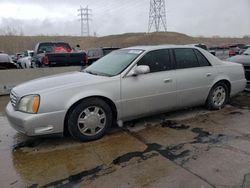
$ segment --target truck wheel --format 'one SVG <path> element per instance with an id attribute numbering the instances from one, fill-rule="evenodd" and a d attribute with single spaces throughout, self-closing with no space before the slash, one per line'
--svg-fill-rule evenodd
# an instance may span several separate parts
<path id="1" fill-rule="evenodd" d="M 79 140 L 82 141 L 89 141 L 98 139 L 102 137 L 110 128 L 112 124 L 112 111 L 108 104 L 102 100 L 97 98 L 90 98 L 92 99 L 88 99 L 84 100 L 75 106 L 69 113 L 67 121 L 67 126 L 70 133 L 74 138 Z"/>
<path id="2" fill-rule="evenodd" d="M 210 91 L 209 95 L 207 99 L 206 105 L 209 110 L 218 110 L 223 108 L 228 101 L 229 97 L 229 90 L 226 84 L 222 82 L 218 82 L 220 83 L 215 84 Z"/>

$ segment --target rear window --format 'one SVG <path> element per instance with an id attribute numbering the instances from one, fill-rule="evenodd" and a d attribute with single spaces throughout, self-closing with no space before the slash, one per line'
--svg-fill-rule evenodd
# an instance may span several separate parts
<path id="1" fill-rule="evenodd" d="M 64 43 L 43 43 L 39 45 L 38 53 L 44 53 L 42 52 L 49 53 L 54 53 L 67 52 L 71 52 L 72 49 L 71 48 L 69 45 L 70 44 Z"/>
<path id="2" fill-rule="evenodd" d="M 64 49 L 68 52 L 70 52 L 72 50 L 70 46 L 68 45 L 70 44 L 64 43 L 57 43 L 56 42 L 55 47 L 59 48 L 63 48 Z"/>

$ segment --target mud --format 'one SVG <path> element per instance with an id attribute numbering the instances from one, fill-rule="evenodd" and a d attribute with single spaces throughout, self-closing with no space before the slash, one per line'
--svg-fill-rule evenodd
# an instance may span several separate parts
<path id="1" fill-rule="evenodd" d="M 233 187 L 249 187 L 250 162 L 250 108 L 250 98 L 249 93 L 244 92 L 232 99 L 231 104 L 219 111 L 208 111 L 201 107 L 169 113 L 128 122 L 123 129 L 116 128 L 103 138 L 94 142 L 80 143 L 69 137 L 65 138 L 29 138 L 18 133 L 10 127 L 3 113 L 4 107 L 7 103 L 8 97 L 0 98 L 0 131 L 0 183 L 2 188 L 9 187 L 172 187 Z"/>
<path id="2" fill-rule="evenodd" d="M 189 128 L 191 126 L 180 124 L 179 124 L 175 121 L 169 120 L 164 121 L 162 123 L 162 127 L 166 127 L 178 130 L 184 130 Z"/>
<path id="3" fill-rule="evenodd" d="M 224 135 L 222 134 L 215 135 L 211 135 L 209 132 L 205 131 L 201 128 L 193 128 L 191 131 L 198 134 L 197 137 L 193 138 L 195 139 L 195 141 L 191 143 L 210 143 L 214 144 L 218 143 L 222 139 Z"/>
<path id="4" fill-rule="evenodd" d="M 14 151 L 22 148 L 33 148 L 41 144 L 43 141 L 42 139 L 30 139 L 25 141 L 24 141 L 17 144 L 13 146 L 13 149 Z"/>
<path id="5" fill-rule="evenodd" d="M 244 92 L 231 99 L 230 103 L 231 105 L 241 109 L 250 109 L 250 92 Z"/>

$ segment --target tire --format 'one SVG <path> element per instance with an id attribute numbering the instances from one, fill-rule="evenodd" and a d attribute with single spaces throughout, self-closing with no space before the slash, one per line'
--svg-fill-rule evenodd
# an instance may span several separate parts
<path id="1" fill-rule="evenodd" d="M 66 123 L 67 121 L 67 127 L 72 137 L 78 140 L 83 141 L 89 141 L 98 139 L 105 135 L 105 134 L 110 128 L 112 124 L 112 111 L 110 107 L 107 103 L 100 99 L 96 98 L 90 98 L 92 99 L 88 99 L 84 100 L 78 104 L 70 111 Z"/>
<path id="2" fill-rule="evenodd" d="M 227 103 L 229 100 L 229 91 L 228 87 L 225 83 L 221 82 L 215 84 L 210 91 L 207 100 L 206 105 L 209 110 L 219 110 L 223 108 Z"/>

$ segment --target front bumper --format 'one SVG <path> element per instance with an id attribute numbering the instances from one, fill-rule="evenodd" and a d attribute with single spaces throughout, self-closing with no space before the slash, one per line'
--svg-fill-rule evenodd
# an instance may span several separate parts
<path id="1" fill-rule="evenodd" d="M 54 134 L 63 133 L 64 125 L 64 119 L 66 112 L 67 111 L 59 111 L 46 113 L 38 114 L 30 114 L 17 111 L 15 111 L 13 107 L 10 102 L 9 102 L 6 108 L 6 115 L 11 126 L 19 132 L 23 133 L 29 136 L 45 135 L 50 134 Z"/>

